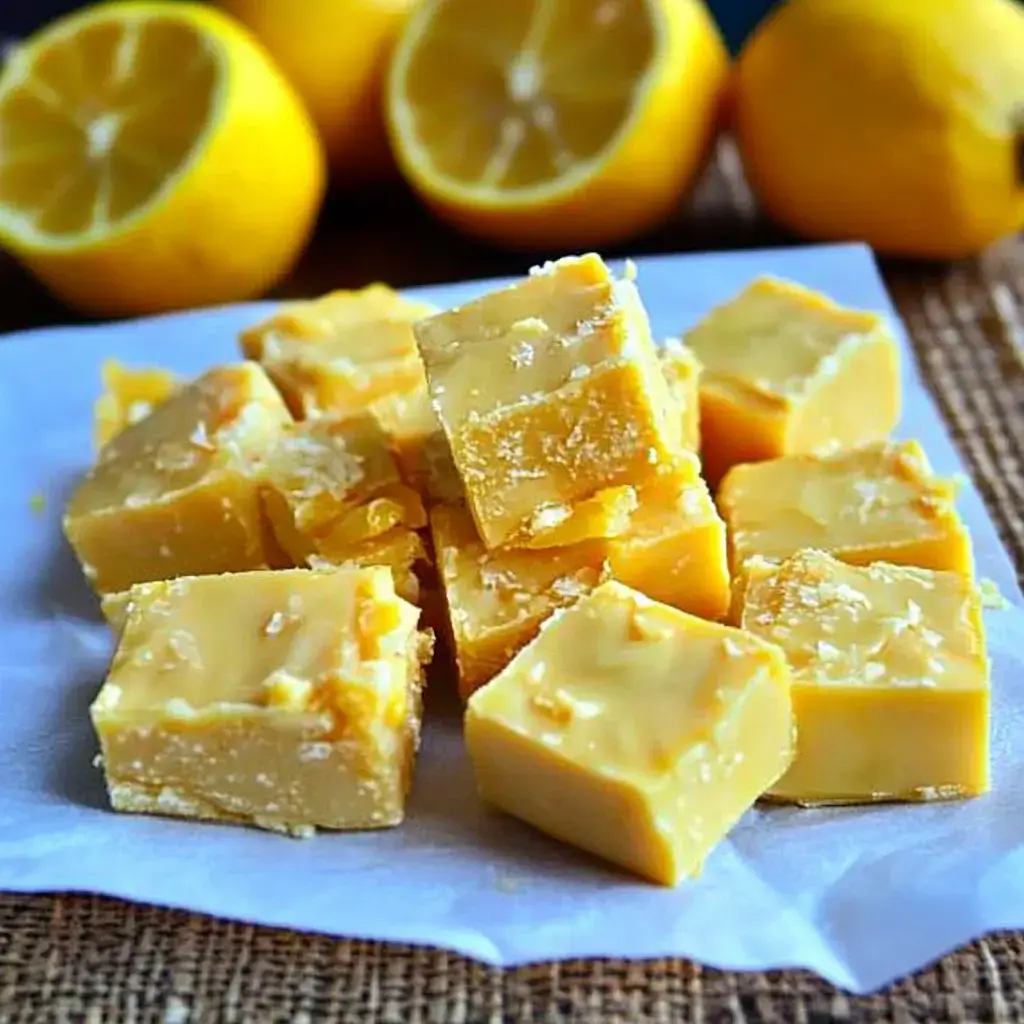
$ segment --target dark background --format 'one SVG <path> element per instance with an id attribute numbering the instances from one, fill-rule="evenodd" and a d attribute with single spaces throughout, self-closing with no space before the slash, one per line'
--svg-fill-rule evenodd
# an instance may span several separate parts
<path id="1" fill-rule="evenodd" d="M 59 14 L 83 5 L 69 0 L 0 0 L 0 35 L 11 37 L 23 36 Z M 735 49 L 753 26 L 773 4 L 773 0 L 707 0 L 731 47 Z M 270 0 L 279 3 L 301 3 L 305 0 Z"/>

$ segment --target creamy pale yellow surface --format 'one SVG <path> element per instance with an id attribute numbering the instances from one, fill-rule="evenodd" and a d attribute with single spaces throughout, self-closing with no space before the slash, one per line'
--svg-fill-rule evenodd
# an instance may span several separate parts
<path id="1" fill-rule="evenodd" d="M 700 409 L 702 459 L 709 481 L 716 484 L 733 465 L 834 446 L 848 446 L 886 437 L 896 424 L 900 414 L 899 346 L 881 316 L 843 308 L 823 295 L 793 283 L 763 277 L 711 313 L 684 337 L 701 364 Z"/>
<path id="2" fill-rule="evenodd" d="M 351 414 L 364 410 L 373 401 L 391 393 L 409 391 L 422 381 L 422 368 L 410 325 L 416 319 L 434 312 L 434 307 L 406 299 L 383 284 L 375 284 L 357 291 L 334 291 L 317 299 L 288 303 L 273 316 L 241 333 L 240 344 L 245 357 L 261 362 L 285 398 L 293 414 L 300 419 Z"/>
<path id="3" fill-rule="evenodd" d="M 139 585 L 131 590 L 123 632 L 107 678 L 91 708 L 111 799 L 116 810 L 242 822 L 302 836 L 317 828 L 354 829 L 393 826 L 402 820 L 419 734 L 422 637 L 416 630 L 418 611 L 395 595 L 388 569 L 289 570 L 187 578 Z"/>
<path id="4" fill-rule="evenodd" d="M 522 282 L 417 323 L 415 330 L 431 390 L 479 534 L 488 548 L 530 541 L 532 520 L 539 509 L 571 512 L 572 506 L 605 488 L 641 483 L 678 444 L 681 425 L 658 362 L 645 312 L 632 281 L 615 281 L 599 256 L 589 255 L 549 264 Z"/>
<path id="5" fill-rule="evenodd" d="M 399 527 L 416 528 L 426 525 L 426 516 L 418 494 L 402 482 L 383 432 L 374 417 L 364 416 L 349 420 L 312 419 L 285 427 L 266 458 L 262 474 L 262 493 L 264 506 L 275 537 L 294 564 L 302 565 L 315 555 L 335 562 L 344 560 L 356 546 Z"/>
<path id="6" fill-rule="evenodd" d="M 945 799 L 983 793 L 989 786 L 989 680 L 979 594 L 971 581 L 960 574 L 875 563 L 866 567 L 851 567 L 821 552 L 802 551 L 775 567 L 761 562 L 751 570 L 743 600 L 741 625 L 783 649 L 793 671 L 793 704 L 798 736 L 796 760 L 769 792 L 773 797 L 806 804 Z"/>
<path id="7" fill-rule="evenodd" d="M 181 382 L 174 372 L 158 367 L 137 368 L 126 366 L 113 359 L 107 359 L 102 366 L 102 379 L 104 390 L 94 407 L 94 446 L 97 451 L 127 426 L 141 420 L 178 388 Z"/>
<path id="8" fill-rule="evenodd" d="M 638 492 L 638 504 L 626 529 L 607 542 L 608 565 L 612 576 L 652 598 L 701 617 L 718 620 L 726 615 L 730 601 L 730 576 L 727 554 L 726 527 L 715 506 L 695 459 L 684 453 L 673 462 L 665 464 Z"/>
<path id="9" fill-rule="evenodd" d="M 498 676 L 469 699 L 464 732 L 482 797 L 487 801 L 546 832 L 662 884 L 673 885 L 697 871 L 715 845 L 750 806 L 789 766 L 793 752 L 789 670 L 780 650 L 743 631 L 710 623 L 657 603 L 617 583 L 610 581 L 548 621 L 537 637 Z"/>
<path id="10" fill-rule="evenodd" d="M 277 564 L 278 551 L 268 537 L 260 507 L 257 470 L 292 419 L 278 393 L 257 364 L 246 363 L 215 368 L 169 397 L 145 418 L 123 430 L 106 445 L 72 497 L 64 515 L 64 530 L 90 582 L 101 593 L 125 590 L 134 583 L 186 575 L 240 571 Z"/>
<path id="11" fill-rule="evenodd" d="M 681 420 L 681 444 L 684 449 L 695 452 L 700 451 L 700 387 L 701 365 L 694 352 L 677 338 L 669 338 L 658 347 L 658 356 L 671 396 Z"/>
<path id="12" fill-rule="evenodd" d="M 971 573 L 972 557 L 969 535 L 955 508 L 956 483 L 934 475 L 924 451 L 917 442 L 879 442 L 826 455 L 797 455 L 735 467 L 720 485 L 718 503 L 729 529 L 731 564 L 738 575 L 745 561 L 755 555 L 771 559 L 783 558 L 803 548 L 822 549 L 853 565 L 878 561 Z"/>

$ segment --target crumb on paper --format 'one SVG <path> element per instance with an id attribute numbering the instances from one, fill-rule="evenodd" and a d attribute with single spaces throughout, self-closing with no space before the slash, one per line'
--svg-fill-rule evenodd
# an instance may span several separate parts
<path id="1" fill-rule="evenodd" d="M 999 589 L 998 585 L 991 578 L 981 578 L 979 582 L 979 589 L 983 608 L 995 610 L 1003 610 L 1009 607 L 1009 602 Z"/>
<path id="2" fill-rule="evenodd" d="M 29 503 L 32 511 L 37 516 L 42 514 L 45 510 L 45 496 L 41 493 L 36 493 L 31 496 Z"/>
<path id="3" fill-rule="evenodd" d="M 162 1020 L 162 1024 L 186 1024 L 191 1018 L 191 1007 L 177 995 L 172 995 L 167 1002 Z"/>
<path id="4" fill-rule="evenodd" d="M 505 871 L 498 870 L 495 874 L 494 885 L 495 889 L 504 894 L 514 894 L 518 892 L 522 885 L 522 881 L 514 875 Z"/>

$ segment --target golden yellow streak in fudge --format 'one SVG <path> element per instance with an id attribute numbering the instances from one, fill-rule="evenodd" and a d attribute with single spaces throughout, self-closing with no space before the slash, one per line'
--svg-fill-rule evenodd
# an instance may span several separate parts
<path id="1" fill-rule="evenodd" d="M 107 678 L 91 708 L 112 803 L 117 810 L 241 822 L 302 836 L 318 828 L 353 829 L 385 827 L 401 822 L 419 736 L 422 638 L 416 631 L 417 610 L 396 596 L 387 569 L 291 570 L 197 577 L 138 585 L 130 592 L 123 632 Z"/>
<path id="2" fill-rule="evenodd" d="M 745 632 L 710 623 L 654 602 L 619 584 L 610 581 L 548 621 L 539 634 L 497 677 L 470 697 L 465 720 L 466 740 L 483 799 L 559 838 L 664 885 L 673 885 L 697 871 L 716 844 L 751 805 L 788 767 L 793 757 L 789 670 L 780 650 Z"/>
<path id="3" fill-rule="evenodd" d="M 715 485 L 734 464 L 770 459 L 787 454 L 811 452 L 827 446 L 849 446 L 886 437 L 895 426 L 900 416 L 899 346 L 882 316 L 844 308 L 822 294 L 789 282 L 762 277 L 715 310 L 684 336 L 702 366 L 700 385 L 702 459 L 709 480 Z"/>
<path id="4" fill-rule="evenodd" d="M 615 537 L 627 531 L 638 504 L 636 489 L 629 485 L 605 489 L 571 506 L 543 506 L 535 510 L 521 544 L 517 545 L 514 539 L 508 546 L 529 549 L 542 549 L 562 547 L 588 540 Z"/>
<path id="5" fill-rule="evenodd" d="M 261 464 L 291 419 L 277 391 L 257 364 L 247 363 L 214 368 L 193 383 L 178 390 L 143 419 L 123 430 L 102 448 L 96 465 L 88 472 L 70 500 L 64 516 L 64 530 L 91 584 L 101 593 L 125 590 L 134 583 L 186 575 L 238 571 L 272 565 L 277 554 L 267 536 L 259 502 L 258 479 Z"/>
<path id="6" fill-rule="evenodd" d="M 486 547 L 526 543 L 537 509 L 570 508 L 605 488 L 640 484 L 678 447 L 680 427 L 651 337 L 646 314 L 632 281 L 616 281 L 599 257 L 589 254 L 548 265 L 524 281 L 418 323 L 415 329 L 433 400 L 449 442 L 469 507 Z"/>
<path id="7" fill-rule="evenodd" d="M 94 448 L 98 451 L 126 427 L 142 419 L 167 398 L 180 386 L 181 382 L 174 372 L 158 367 L 133 368 L 124 365 L 114 359 L 106 359 L 101 371 L 104 390 L 94 407 Z"/>
<path id="8" fill-rule="evenodd" d="M 796 761 L 770 792 L 775 798 L 808 804 L 945 799 L 986 792 L 989 785 L 989 680 L 979 592 L 962 574 L 882 564 L 854 568 L 811 549 L 797 553 L 777 567 L 763 562 L 751 567 L 742 601 L 741 626 L 782 648 L 793 670 L 793 702 L 799 740 Z"/>

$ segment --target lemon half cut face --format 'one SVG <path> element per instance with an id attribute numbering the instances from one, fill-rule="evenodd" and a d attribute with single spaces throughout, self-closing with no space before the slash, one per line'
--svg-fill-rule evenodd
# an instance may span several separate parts
<path id="1" fill-rule="evenodd" d="M 130 2 L 97 5 L 56 22 L 12 51 L 0 77 L 0 241 L 40 276 L 60 297 L 89 312 L 144 312 L 248 297 L 266 287 L 290 266 L 307 235 L 323 192 L 323 157 L 316 134 L 297 97 L 254 40 L 226 16 L 194 3 Z"/>

